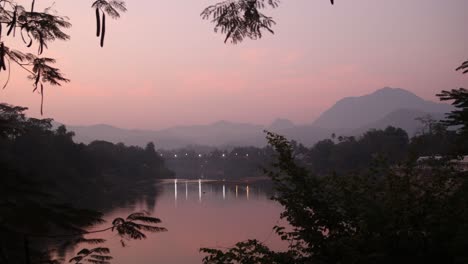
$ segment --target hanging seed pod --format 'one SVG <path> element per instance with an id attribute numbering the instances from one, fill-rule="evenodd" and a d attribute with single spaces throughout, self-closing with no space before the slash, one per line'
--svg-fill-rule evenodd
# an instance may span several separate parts
<path id="1" fill-rule="evenodd" d="M 38 53 L 40 56 L 43 52 L 44 45 L 42 33 L 41 32 L 37 32 L 39 33 L 39 44 Z"/>
<path id="2" fill-rule="evenodd" d="M 106 29 L 106 17 L 104 12 L 102 18 L 102 24 L 101 39 L 101 43 L 100 44 L 102 48 L 104 46 L 104 42 Z"/>
<path id="3" fill-rule="evenodd" d="M 16 26 L 17 16 L 17 11 L 16 6 L 13 14 L 13 16 L 12 20 L 9 24 L 8 22 L 9 29 L 7 33 L 7 36 L 9 36 L 15 27 Z"/>
<path id="4" fill-rule="evenodd" d="M 20 34 L 23 41 L 27 46 L 28 48 L 32 46 L 32 43 L 33 41 L 31 37 L 29 32 L 27 32 L 27 36 L 29 37 L 29 41 L 28 43 L 25 37 L 23 32 L 24 26 L 23 26 L 20 31 L 21 34 Z"/>
<path id="5" fill-rule="evenodd" d="M 97 28 L 96 35 L 98 38 L 100 35 L 101 27 L 100 22 L 101 24 L 100 13 L 100 12 L 98 8 L 96 8 L 96 21 L 97 25 L 96 23 Z"/>
<path id="6" fill-rule="evenodd" d="M 0 46 L 0 73 L 2 70 L 6 70 L 5 57 L 5 48 L 3 43 L 1 43 Z"/>

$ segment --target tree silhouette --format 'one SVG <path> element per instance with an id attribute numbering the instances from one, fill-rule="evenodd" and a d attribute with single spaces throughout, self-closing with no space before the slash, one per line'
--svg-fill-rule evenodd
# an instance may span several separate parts
<path id="1" fill-rule="evenodd" d="M 102 247 L 98 247 L 96 248 L 90 249 L 84 248 L 77 253 L 77 255 L 69 260 L 70 263 L 81 264 L 86 262 L 90 263 L 101 264 L 108 264 L 112 257 L 109 255 L 110 251 L 108 248 Z"/>
<path id="2" fill-rule="evenodd" d="M 465 74 L 468 73 L 468 60 L 464 62 L 463 61 L 462 65 L 461 65 L 455 69 L 458 71 L 462 71 L 464 75 Z"/>
<path id="3" fill-rule="evenodd" d="M 50 43 L 57 40 L 67 41 L 71 37 L 64 31 L 72 26 L 67 17 L 59 15 L 50 7 L 40 12 L 35 10 L 35 0 L 31 0 L 31 8 L 27 9 L 17 1 L 13 0 L 0 0 L 0 73 L 5 72 L 8 76 L 3 88 L 7 86 L 10 80 L 12 64 L 16 64 L 21 68 L 31 74 L 27 77 L 33 82 L 33 92 L 38 92 L 41 96 L 41 114 L 43 114 L 43 106 L 45 90 L 43 85 L 48 84 L 54 86 L 69 82 L 64 76 L 59 69 L 51 66 L 56 63 L 55 59 L 40 56 Z M 96 11 L 98 22 L 98 34 L 101 38 L 101 46 L 104 46 L 105 30 L 106 25 L 105 14 L 115 19 L 120 18 L 120 12 L 126 12 L 125 2 L 117 0 L 106 1 L 104 0 L 97 0 L 91 5 Z M 36 55 L 6 46 L 4 40 L 6 37 L 19 38 L 23 41 L 26 50 L 37 44 Z M 99 17 L 102 12 L 102 24 Z"/>
<path id="4" fill-rule="evenodd" d="M 447 115 L 447 119 L 443 122 L 447 125 L 452 126 L 459 126 L 459 130 L 463 136 L 468 136 L 468 90 L 464 88 L 457 88 L 459 89 L 445 90 L 438 94 L 437 95 L 441 101 L 453 101 L 452 105 L 456 107 L 456 109 Z M 465 62 L 455 70 L 462 71 L 463 75 L 464 74 L 468 73 L 468 61 Z"/>
<path id="5" fill-rule="evenodd" d="M 225 249 L 202 248 L 200 252 L 207 253 L 202 262 L 207 264 L 224 263 L 273 263 L 277 264 L 340 263 L 463 263 L 468 260 L 468 255 L 465 249 L 468 243 L 465 239 L 459 239 L 468 235 L 466 202 L 468 201 L 468 181 L 466 173 L 443 161 L 421 167 L 410 162 L 394 166 L 383 164 L 376 164 L 361 172 L 334 174 L 319 176 L 299 165 L 295 159 L 292 143 L 282 136 L 268 132 L 267 137 L 270 144 L 277 152 L 273 166 L 268 172 L 275 186 L 276 194 L 272 199 L 280 203 L 284 208 L 281 217 L 288 221 L 288 227 L 276 226 L 273 231 L 290 246 L 284 251 L 273 251 L 262 242 L 255 239 L 237 243 L 234 247 Z"/>
<path id="6" fill-rule="evenodd" d="M 159 232 L 164 232 L 168 230 L 162 227 L 154 226 L 154 224 L 162 223 L 160 219 L 149 216 L 149 212 L 137 212 L 129 215 L 126 219 L 121 218 L 117 218 L 111 223 L 113 224 L 112 231 L 116 230 L 119 236 L 122 238 L 121 241 L 122 246 L 125 246 L 125 240 L 129 240 L 133 239 L 137 240 L 146 239 L 145 231 L 154 233 Z"/>
<path id="7" fill-rule="evenodd" d="M 111 18 L 116 19 L 120 18 L 120 12 L 126 12 L 127 10 L 126 6 L 124 1 L 116 0 L 112 0 L 108 1 L 104 0 L 97 0 L 91 5 L 96 11 L 96 21 L 97 31 L 96 33 L 97 37 L 100 37 L 100 46 L 103 47 L 105 38 L 106 28 L 106 14 L 108 14 Z M 102 23 L 100 16 L 102 12 Z"/>
<path id="8" fill-rule="evenodd" d="M 260 11 L 268 7 L 273 8 L 278 8 L 281 0 L 227 0 L 210 6 L 203 10 L 201 14 L 202 18 L 210 21 L 215 24 L 214 31 L 226 35 L 224 42 L 228 42 L 229 41 L 234 44 L 242 42 L 246 37 L 254 40 L 262 37 L 264 31 L 274 34 L 272 27 L 276 24 L 272 17 L 267 16 Z M 333 5 L 335 1 L 331 0 L 331 4 Z"/>

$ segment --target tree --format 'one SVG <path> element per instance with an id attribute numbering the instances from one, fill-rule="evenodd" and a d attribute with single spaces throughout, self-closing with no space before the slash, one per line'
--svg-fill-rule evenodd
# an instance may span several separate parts
<path id="1" fill-rule="evenodd" d="M 459 147 L 462 155 L 466 155 L 468 150 L 468 110 L 468 90 L 464 88 L 457 88 L 459 89 L 445 90 L 438 94 L 437 95 L 441 101 L 453 101 L 452 104 L 456 109 L 447 115 L 446 120 L 443 121 L 444 124 L 448 126 L 453 126 L 457 128 L 459 132 Z M 455 70 L 459 71 L 463 71 L 463 75 L 464 74 L 468 73 L 468 61 L 466 61 Z"/>
<path id="2" fill-rule="evenodd" d="M 144 212 L 133 213 L 125 218 L 116 218 L 109 227 L 99 230 L 89 231 L 91 226 L 102 222 L 102 215 L 99 211 L 105 209 L 105 205 L 132 202 L 144 193 L 153 198 L 157 195 L 154 183 L 156 177 L 166 175 L 167 171 L 159 156 L 137 147 L 118 146 L 105 142 L 98 142 L 88 145 L 73 143 L 73 132 L 68 131 L 64 125 L 54 129 L 50 119 L 40 119 L 28 118 L 23 112 L 27 109 L 0 103 L 0 264 L 23 263 L 63 263 L 59 260 L 52 261 L 49 257 L 50 249 L 55 243 L 50 242 L 57 240 L 58 247 L 54 255 L 60 255 L 69 246 L 87 244 L 86 249 L 76 256 L 91 260 L 103 260 L 110 255 L 101 255 L 90 246 L 100 245 L 106 241 L 85 238 L 89 233 L 116 232 L 124 246 L 129 240 L 144 239 L 148 233 L 162 232 L 167 230 L 157 225 L 162 221 Z M 128 194 L 130 189 L 138 189 L 141 193 Z"/>
<path id="3" fill-rule="evenodd" d="M 58 40 L 67 41 L 71 37 L 64 31 L 72 26 L 67 17 L 55 14 L 51 7 L 47 8 L 43 11 L 39 12 L 35 10 L 35 0 L 31 0 L 30 8 L 25 7 L 14 0 L 0 0 L 0 72 L 7 72 L 8 76 L 7 80 L 3 87 L 4 89 L 9 82 L 12 64 L 16 64 L 30 74 L 28 77 L 33 83 L 33 92 L 39 91 L 41 98 L 41 115 L 43 111 L 44 85 L 60 86 L 70 81 L 69 79 L 65 78 L 60 69 L 51 66 L 56 63 L 56 59 L 45 57 L 40 57 L 44 50 L 48 48 L 48 43 Z M 120 17 L 119 12 L 126 12 L 125 2 L 118 0 L 96 0 L 91 6 L 96 10 L 97 22 L 97 34 L 101 39 L 101 47 L 104 43 L 106 20 L 106 14 L 115 19 Z M 20 38 L 24 43 L 26 49 L 30 49 L 33 45 L 37 45 L 37 51 L 35 54 L 18 50 L 17 47 L 13 47 L 7 46 L 5 40 L 7 37 L 16 38 Z M 102 24 L 100 18 L 100 14 L 102 14 Z M 6 29 L 2 30 L 5 25 Z"/>
<path id="4" fill-rule="evenodd" d="M 238 243 L 232 248 L 225 250 L 202 248 L 201 252 L 208 254 L 203 260 L 206 264 L 217 263 L 264 263 L 261 259 L 270 259 L 269 263 L 464 263 L 468 261 L 468 255 L 465 250 L 468 245 L 468 241 L 461 238 L 468 236 L 468 210 L 466 206 L 468 199 L 468 180 L 466 170 L 460 169 L 449 160 L 450 156 L 460 154 L 455 151 L 447 153 L 447 159 L 419 166 L 410 160 L 398 166 L 389 166 L 385 164 L 376 164 L 368 170 L 356 173 L 334 174 L 323 177 L 318 177 L 295 163 L 292 145 L 285 137 L 267 132 L 267 139 L 277 153 L 276 161 L 268 174 L 274 182 L 277 195 L 272 198 L 286 208 L 280 216 L 288 221 L 291 231 L 277 225 L 274 229 L 281 239 L 289 242 L 288 250 L 283 252 L 274 252 L 256 239 Z M 455 110 L 449 114 L 445 124 L 460 126 L 461 139 L 466 142 L 468 98 L 466 89 L 461 88 L 440 93 L 441 100 L 454 100 Z M 395 136 L 396 142 L 406 144 L 408 140 L 403 133 L 393 128 L 385 130 Z M 433 127 L 429 119 L 430 132 L 447 134 L 447 130 Z M 372 138 L 379 133 L 372 131 L 365 136 Z M 468 68 L 466 62 L 456 70 Z"/>
<path id="5" fill-rule="evenodd" d="M 262 37 L 264 31 L 274 34 L 272 27 L 276 24 L 272 17 L 267 16 L 260 11 L 268 7 L 272 8 L 276 8 L 280 5 L 280 0 L 227 0 L 210 6 L 203 10 L 201 14 L 202 18 L 212 21 L 215 24 L 214 31 L 219 32 L 226 35 L 224 42 L 228 42 L 229 41 L 234 44 L 242 42 L 245 38 L 258 39 Z M 334 5 L 334 0 L 331 0 L 331 4 Z"/>
<path id="6" fill-rule="evenodd" d="M 269 175 L 274 182 L 277 195 L 272 198 L 285 207 L 281 217 L 287 220 L 290 226 L 286 229 L 277 225 L 274 229 L 281 238 L 289 242 L 289 248 L 282 252 L 273 251 L 257 240 L 248 240 L 226 250 L 204 248 L 200 250 L 208 255 L 203 259 L 206 264 L 217 263 L 462 263 L 468 261 L 468 255 L 465 251 L 468 242 L 461 238 L 468 235 L 468 226 L 464 224 L 468 219 L 468 211 L 465 204 L 468 200 L 468 180 L 465 172 L 459 171 L 446 164 L 438 164 L 431 167 L 420 168 L 411 164 L 395 167 L 379 165 L 366 172 L 338 174 L 322 177 L 318 177 L 295 163 L 292 145 L 286 138 L 269 132 L 267 136 L 270 145 L 277 151 L 276 161 Z"/>
<path id="7" fill-rule="evenodd" d="M 460 88 L 458 89 L 453 89 L 449 91 L 443 91 L 437 95 L 442 101 L 453 101 L 452 103 L 457 109 L 448 114 L 447 118 L 444 123 L 449 126 L 459 126 L 460 133 L 467 135 L 468 133 L 468 90 L 464 88 Z"/>

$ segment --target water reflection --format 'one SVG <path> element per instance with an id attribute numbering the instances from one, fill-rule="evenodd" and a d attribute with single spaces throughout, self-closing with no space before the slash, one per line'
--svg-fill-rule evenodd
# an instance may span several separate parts
<path id="1" fill-rule="evenodd" d="M 217 194 L 221 194 L 224 201 L 228 197 L 230 197 L 230 195 L 233 191 L 235 194 L 235 198 L 239 198 L 239 185 L 231 183 L 227 183 L 223 181 L 214 181 L 202 180 L 200 179 L 195 182 L 192 180 L 185 180 L 173 179 L 174 189 L 174 199 L 177 205 L 178 193 L 178 183 L 183 180 L 185 187 L 185 200 L 189 200 L 189 191 L 195 191 L 193 184 L 198 183 L 198 201 L 201 202 L 203 196 L 207 194 L 203 189 L 203 185 L 208 185 L 210 190 L 209 195 Z M 241 187 L 245 190 L 244 196 L 248 201 L 250 197 L 250 186 L 247 184 Z M 167 181 L 166 181 L 161 184 L 167 184 Z M 221 191 L 218 190 L 220 185 Z M 263 191 L 259 189 L 259 193 Z"/>
<path id="2" fill-rule="evenodd" d="M 103 237 L 109 241 L 105 244 L 110 248 L 114 259 L 112 263 L 120 264 L 129 263 L 147 264 L 154 263 L 167 263 L 182 264 L 201 263 L 202 256 L 198 251 L 200 247 L 231 247 L 237 242 L 252 238 L 263 240 L 275 249 L 286 247 L 277 237 L 271 234 L 271 230 L 278 222 L 280 213 L 282 209 L 278 204 L 269 200 L 271 193 L 265 183 L 256 183 L 220 181 L 172 179 L 163 181 L 158 184 L 159 196 L 154 200 L 145 199 L 138 203 L 116 209 L 104 217 L 110 221 L 117 217 L 125 216 L 133 212 L 141 210 L 148 210 L 153 215 L 163 220 L 161 226 L 168 228 L 168 232 L 150 235 L 147 240 L 130 242 L 128 247 L 122 248 L 114 234 L 107 234 Z M 180 188 L 185 188 L 185 199 L 178 199 Z"/>
<path id="3" fill-rule="evenodd" d="M 198 180 L 199 186 L 199 200 L 201 203 L 201 179 Z"/>

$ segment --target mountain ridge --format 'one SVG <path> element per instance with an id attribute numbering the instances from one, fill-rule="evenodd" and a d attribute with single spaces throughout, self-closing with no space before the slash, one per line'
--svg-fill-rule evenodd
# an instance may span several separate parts
<path id="1" fill-rule="evenodd" d="M 346 97 L 338 101 L 331 107 L 322 113 L 313 123 L 315 126 L 332 129 L 356 129 L 383 118 L 388 114 L 399 109 L 414 109 L 430 113 L 444 113 L 452 110 L 452 106 L 442 103 L 437 103 L 423 99 L 409 91 L 399 88 L 384 87 L 384 88 L 377 90 L 372 93 L 361 96 L 353 97 Z"/>
<path id="2" fill-rule="evenodd" d="M 189 145 L 201 145 L 218 147 L 235 146 L 256 146 L 260 147 L 266 145 L 264 130 L 267 130 L 284 135 L 288 138 L 302 143 L 306 145 L 312 145 L 322 139 L 327 138 L 333 133 L 340 135 L 359 135 L 371 128 L 382 129 L 390 125 L 403 128 L 412 136 L 418 129 L 418 123 L 414 119 L 421 116 L 432 115 L 436 120 L 443 118 L 443 115 L 453 109 L 451 105 L 424 100 L 413 93 L 400 88 L 385 87 L 377 90 L 372 93 L 361 96 L 343 98 L 325 111 L 313 122 L 309 124 L 298 125 L 285 118 L 277 118 L 268 125 L 263 125 L 221 120 L 202 125 L 190 125 L 176 126 L 158 130 L 125 129 L 105 124 L 99 124 L 88 126 L 66 126 L 76 133 L 76 141 L 86 143 L 96 140 L 105 140 L 115 143 L 122 142 L 126 144 L 143 146 L 150 141 L 154 142 L 158 148 L 180 148 Z"/>

